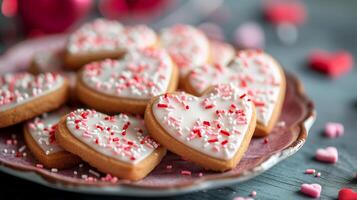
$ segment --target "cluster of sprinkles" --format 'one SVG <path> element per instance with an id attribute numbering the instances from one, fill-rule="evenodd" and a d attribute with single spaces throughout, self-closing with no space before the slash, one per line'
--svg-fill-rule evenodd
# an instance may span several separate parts
<path id="1" fill-rule="evenodd" d="M 37 76 L 34 76 L 28 73 L 15 73 L 11 74 L 5 74 L 0 77 L 0 112 L 14 107 L 19 104 L 24 103 L 28 101 L 33 98 L 40 97 L 38 96 L 44 95 L 51 91 L 55 90 L 59 88 L 63 82 L 63 77 L 57 74 L 49 73 L 41 74 Z"/>
<path id="2" fill-rule="evenodd" d="M 278 98 L 280 93 L 280 87 L 282 82 L 282 78 L 280 75 L 279 66 L 268 56 L 264 52 L 257 50 L 247 50 L 245 51 L 240 51 L 229 67 L 224 67 L 221 65 L 207 65 L 194 69 L 189 78 L 190 83 L 197 92 L 201 93 L 210 86 L 213 85 L 225 83 L 232 83 L 234 86 L 239 88 L 246 93 L 249 98 L 254 102 L 257 110 L 257 120 L 265 125 L 268 124 Z"/>
<path id="3" fill-rule="evenodd" d="M 67 50 L 71 53 L 75 54 L 76 53 L 86 52 L 107 51 L 124 50 L 128 48 L 143 48 L 147 47 L 152 46 L 156 43 L 157 39 L 156 35 L 154 31 L 148 27 L 144 25 L 139 25 L 127 27 L 123 25 L 116 21 L 107 20 L 103 19 L 97 19 L 92 22 L 85 24 L 71 35 L 67 46 Z"/>
<path id="4" fill-rule="evenodd" d="M 170 82 L 173 65 L 169 55 L 163 50 L 149 48 L 139 50 L 132 50 L 127 53 L 123 59 L 119 60 L 103 60 L 105 61 L 91 63 L 85 66 L 82 75 L 82 79 L 85 84 L 99 92 L 115 96 L 123 96 L 133 98 L 148 99 L 151 97 L 164 93 L 167 89 Z"/>
<path id="5" fill-rule="evenodd" d="M 45 113 L 41 115 L 43 116 L 37 117 L 27 123 L 26 126 L 30 134 L 34 140 L 45 153 L 47 155 L 58 152 L 63 150 L 56 142 L 55 136 L 55 132 L 57 127 L 57 124 L 60 119 L 65 113 L 69 111 L 69 109 L 65 108 L 56 111 L 49 114 Z"/>
<path id="6" fill-rule="evenodd" d="M 202 65 L 206 63 L 209 56 L 209 42 L 205 35 L 199 30 L 191 26 L 187 25 L 178 24 L 178 25 L 163 29 L 161 33 L 161 40 L 163 47 L 167 49 L 171 57 L 179 68 L 181 75 L 185 75 L 188 71 L 194 67 Z"/>
<path id="7" fill-rule="evenodd" d="M 153 106 L 153 111 L 155 116 L 158 121 L 167 131 L 171 135 L 191 147 L 208 155 L 222 159 L 230 159 L 238 149 L 246 133 L 253 110 L 251 102 L 244 98 L 241 98 L 242 94 L 238 89 L 228 85 L 219 85 L 210 93 L 200 98 L 183 93 L 173 94 L 168 94 L 160 96 Z"/>
<path id="8" fill-rule="evenodd" d="M 123 114 L 114 116 L 110 116 L 91 110 L 77 109 L 69 114 L 66 121 L 67 127 L 70 131 L 72 135 L 95 150 L 103 154 L 128 163 L 136 163 L 150 155 L 159 145 L 148 135 L 142 120 L 140 117 L 134 117 Z"/>
<path id="9" fill-rule="evenodd" d="M 26 151 L 27 147 L 24 145 L 23 145 L 19 147 L 18 146 L 19 143 L 17 138 L 16 135 L 17 134 L 11 134 L 11 138 L 5 140 L 4 142 L 8 147 L 9 148 L 4 148 L 1 153 L 4 155 L 11 155 L 18 158 L 25 157 L 27 156 L 27 152 Z"/>

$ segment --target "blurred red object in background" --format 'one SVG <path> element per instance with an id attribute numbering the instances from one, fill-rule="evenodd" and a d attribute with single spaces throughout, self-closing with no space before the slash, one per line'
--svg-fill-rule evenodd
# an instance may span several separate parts
<path id="1" fill-rule="evenodd" d="M 62 32 L 67 30 L 74 24 L 84 17 L 88 12 L 92 5 L 92 0 L 18 0 L 18 14 L 25 32 L 29 36 L 38 36 L 44 34 L 55 33 Z"/>
<path id="2" fill-rule="evenodd" d="M 321 50 L 315 50 L 310 54 L 309 59 L 309 63 L 311 68 L 320 72 L 324 73 L 333 78 L 336 78 L 342 75 L 347 73 L 352 69 L 354 61 L 353 56 L 350 52 L 343 50 L 341 50 L 337 52 L 328 52 Z"/>
<path id="3" fill-rule="evenodd" d="M 133 19 L 133 18 L 138 19 L 143 19 L 147 20 L 152 18 L 156 16 L 160 11 L 164 10 L 172 1 L 170 0 L 100 0 L 99 3 L 99 9 L 102 15 L 107 18 L 114 19 L 118 19 L 126 17 Z"/>
<path id="4" fill-rule="evenodd" d="M 306 11 L 305 6 L 302 2 L 298 1 L 284 1 L 278 0 L 280 1 L 269 1 L 265 3 L 263 10 L 265 18 L 271 23 L 277 25 L 284 23 L 287 23 L 295 25 L 300 25 L 304 23 L 306 19 L 307 15 Z"/>

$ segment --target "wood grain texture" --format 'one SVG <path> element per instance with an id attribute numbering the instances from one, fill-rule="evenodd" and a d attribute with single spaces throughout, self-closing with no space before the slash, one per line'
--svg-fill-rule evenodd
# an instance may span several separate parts
<path id="1" fill-rule="evenodd" d="M 310 71 L 306 65 L 306 57 L 312 49 L 321 48 L 332 50 L 344 48 L 351 51 L 357 59 L 357 28 L 356 24 L 357 18 L 357 1 L 353 0 L 334 1 L 320 0 L 306 1 L 309 13 L 309 18 L 307 23 L 299 29 L 299 42 L 292 46 L 284 46 L 278 41 L 274 28 L 264 23 L 263 27 L 266 31 L 267 51 L 279 60 L 286 70 L 297 74 L 304 84 L 308 94 L 315 102 L 318 115 L 317 120 L 311 130 L 308 141 L 299 152 L 258 177 L 244 183 L 222 188 L 162 199 L 177 200 L 199 200 L 203 199 L 214 200 L 220 200 L 231 199 L 236 196 L 248 196 L 252 190 L 257 191 L 257 199 L 283 199 L 310 199 L 298 193 L 301 183 L 308 182 L 322 184 L 322 192 L 321 199 L 336 199 L 338 190 L 343 187 L 349 187 L 357 190 L 357 180 L 353 179 L 357 169 L 357 82 L 357 71 L 356 67 L 351 73 L 336 80 L 331 80 L 317 73 Z M 32 194 L 37 196 L 39 191 L 49 199 L 104 199 L 104 196 L 96 196 L 57 191 L 0 173 L 1 182 L 6 184 L 3 190 L 22 199 Z M 260 0 L 243 1 L 243 0 L 226 2 L 232 10 L 231 21 L 224 26 L 227 36 L 232 36 L 234 28 L 247 20 L 261 21 L 260 10 Z M 334 165 L 322 164 L 313 159 L 315 150 L 320 147 L 325 147 L 330 145 L 336 146 L 340 154 L 338 163 Z M 322 137 L 322 132 L 324 125 L 328 121 L 339 121 L 344 123 L 346 131 L 343 137 L 333 140 Z M 304 170 L 312 167 L 323 174 L 319 179 L 309 175 L 305 175 Z M 131 198 L 105 197 L 109 199 L 129 199 Z"/>

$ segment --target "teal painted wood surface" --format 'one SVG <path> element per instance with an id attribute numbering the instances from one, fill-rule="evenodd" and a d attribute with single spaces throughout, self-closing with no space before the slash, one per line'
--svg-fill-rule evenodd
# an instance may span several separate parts
<path id="1" fill-rule="evenodd" d="M 285 46 L 280 43 L 272 26 L 262 23 L 266 32 L 266 50 L 278 59 L 287 71 L 297 74 L 304 84 L 307 93 L 314 100 L 318 114 L 317 119 L 309 134 L 308 140 L 303 148 L 299 152 L 258 177 L 244 183 L 218 189 L 203 191 L 181 196 L 166 198 L 164 199 L 178 200 L 189 199 L 196 200 L 209 199 L 216 200 L 231 199 L 237 196 L 247 196 L 253 191 L 257 192 L 256 199 L 276 199 L 280 200 L 299 199 L 309 199 L 298 192 L 302 183 L 318 183 L 322 185 L 322 192 L 321 199 L 336 199 L 339 188 L 348 187 L 357 190 L 357 180 L 353 178 L 357 172 L 357 72 L 356 65 L 351 73 L 335 81 L 308 69 L 306 62 L 306 58 L 310 51 L 316 48 L 321 48 L 330 50 L 347 49 L 357 58 L 357 1 L 353 0 L 336 1 L 330 0 L 316 0 L 314 1 L 306 1 L 309 14 L 308 22 L 299 29 L 299 38 L 297 44 L 290 46 Z M 65 192 L 53 190 L 0 173 L 1 183 L 5 185 L 5 190 L 20 198 L 35 194 L 46 196 L 50 199 L 105 199 L 101 196 L 92 196 Z M 248 20 L 262 22 L 261 15 L 261 1 L 255 0 L 246 1 L 245 0 L 226 2 L 232 10 L 232 21 L 227 24 L 223 25 L 228 38 L 232 38 L 234 28 L 239 24 Z M 339 151 L 339 161 L 336 165 L 323 164 L 314 160 L 314 155 L 317 147 L 336 146 Z M 337 139 L 328 139 L 322 136 L 323 127 L 327 121 L 342 122 L 345 126 L 345 135 Z M 304 174 L 306 168 L 313 168 L 322 173 L 320 178 Z M 127 199 L 118 197 L 109 197 L 109 199 Z M 24 191 L 19 192 L 19 188 Z"/>

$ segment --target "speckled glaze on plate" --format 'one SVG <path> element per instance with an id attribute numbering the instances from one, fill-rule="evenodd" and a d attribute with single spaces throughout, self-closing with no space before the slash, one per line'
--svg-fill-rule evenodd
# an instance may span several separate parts
<path id="1" fill-rule="evenodd" d="M 281 161 L 295 153 L 302 147 L 307 138 L 308 132 L 315 119 L 315 113 L 313 104 L 305 95 L 301 84 L 296 77 L 287 73 L 287 92 L 281 116 L 278 123 L 271 134 L 267 138 L 254 138 L 251 143 L 244 157 L 236 168 L 230 171 L 222 173 L 207 171 L 173 154 L 169 153 L 157 167 L 143 180 L 136 182 L 121 180 L 115 183 L 106 182 L 99 179 L 95 181 L 89 181 L 82 178 L 86 176 L 96 178 L 96 170 L 86 164 L 57 172 L 51 172 L 51 169 L 43 169 L 36 167 L 37 162 L 28 149 L 24 149 L 24 143 L 22 135 L 22 124 L 0 130 L 0 170 L 7 173 L 53 188 L 86 193 L 135 196 L 166 196 L 186 193 L 206 189 L 219 187 L 248 180 L 262 173 Z M 66 36 L 58 35 L 39 39 L 27 41 L 17 44 L 0 57 L 0 73 L 23 70 L 28 66 L 32 53 L 38 50 L 63 48 Z M 181 170 L 187 170 L 192 172 L 191 176 L 181 175 Z M 16 138 L 18 144 L 7 144 L 5 141 Z M 21 156 L 26 151 L 26 157 Z M 17 153 L 19 149 L 24 151 Z M 100 177 L 105 175 L 99 173 Z M 172 168 L 168 169 L 169 164 Z"/>

